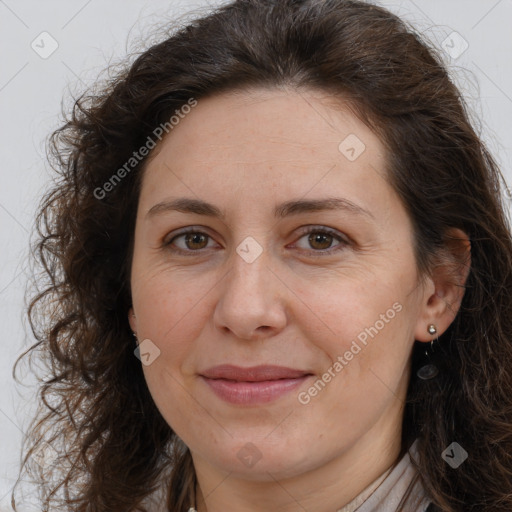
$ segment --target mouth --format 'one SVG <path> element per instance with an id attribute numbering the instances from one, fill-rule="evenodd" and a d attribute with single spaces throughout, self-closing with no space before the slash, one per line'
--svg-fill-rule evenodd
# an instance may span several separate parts
<path id="1" fill-rule="evenodd" d="M 272 366 L 266 365 L 246 368 L 232 365 L 221 365 L 209 369 L 201 373 L 200 376 L 214 394 L 223 400 L 232 404 L 245 405 L 251 405 L 271 402 L 291 392 L 302 384 L 314 374 L 308 371 L 278 366 Z"/>

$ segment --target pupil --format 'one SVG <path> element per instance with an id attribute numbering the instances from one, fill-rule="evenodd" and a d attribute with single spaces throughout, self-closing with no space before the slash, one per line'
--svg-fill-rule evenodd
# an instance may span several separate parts
<path id="1" fill-rule="evenodd" d="M 201 238 L 204 243 L 204 240 L 205 236 L 201 234 L 189 234 L 187 238 L 187 244 L 190 243 L 193 245 L 194 244 L 201 244 Z"/>
<path id="2" fill-rule="evenodd" d="M 309 236 L 310 243 L 313 245 L 318 243 L 321 247 L 319 248 L 329 248 L 331 235 L 328 235 L 320 233 L 316 233 Z M 187 237 L 187 244 L 190 243 L 193 244 L 191 245 L 204 243 L 205 236 L 201 234 L 189 234 Z"/>
<path id="3" fill-rule="evenodd" d="M 310 241 L 313 245 L 318 242 L 322 247 L 319 248 L 328 248 L 330 244 L 330 241 L 331 235 L 324 234 L 320 233 L 316 233 L 309 236 Z M 322 240 L 323 238 L 323 242 L 322 244 Z"/>

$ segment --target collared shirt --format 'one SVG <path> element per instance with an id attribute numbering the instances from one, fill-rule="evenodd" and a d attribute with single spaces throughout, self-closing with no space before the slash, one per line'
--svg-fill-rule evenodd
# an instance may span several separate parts
<path id="1" fill-rule="evenodd" d="M 367 487 L 349 503 L 340 508 L 336 512 L 396 512 L 399 505 L 411 486 L 412 488 L 403 507 L 403 512 L 426 512 L 431 502 L 426 494 L 419 478 L 413 484 L 417 471 L 411 461 L 411 457 L 417 460 L 417 439 L 398 463 L 386 471 Z M 163 495 L 160 495 L 159 507 L 162 507 Z M 158 507 L 152 510 L 162 511 L 166 510 Z M 196 512 L 192 506 L 188 512 Z"/>
<path id="2" fill-rule="evenodd" d="M 426 495 L 420 478 L 413 484 L 417 472 L 411 461 L 411 455 L 416 461 L 417 453 L 417 439 L 396 466 L 389 469 L 365 489 L 349 503 L 336 512 L 395 512 L 412 484 L 412 489 L 403 508 L 404 512 L 425 512 L 432 501 Z"/>

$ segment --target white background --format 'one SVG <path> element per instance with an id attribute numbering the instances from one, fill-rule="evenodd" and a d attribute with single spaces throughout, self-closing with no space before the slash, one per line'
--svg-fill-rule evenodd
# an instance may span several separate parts
<path id="1" fill-rule="evenodd" d="M 153 29 L 178 14 L 209 7 L 205 1 L 147 0 L 38 0 L 0 0 L 0 141 L 0 320 L 1 324 L 0 393 L 0 506 L 10 503 L 10 491 L 18 473 L 21 440 L 34 404 L 34 388 L 18 386 L 12 379 L 12 367 L 17 356 L 34 341 L 26 323 L 24 292 L 29 272 L 27 260 L 30 233 L 33 227 L 35 209 L 44 189 L 48 186 L 50 173 L 45 162 L 45 138 L 60 125 L 61 100 L 70 105 L 70 91 L 77 93 L 92 83 L 100 71 L 121 58 L 140 41 L 149 41 Z M 510 24 L 512 20 L 512 0 L 387 0 L 379 3 L 411 22 L 437 46 L 443 48 L 442 42 L 455 30 L 470 46 L 456 59 L 445 52 L 446 61 L 480 125 L 478 129 L 500 164 L 508 182 L 512 183 L 512 152 L 510 142 L 512 133 L 512 39 Z M 58 42 L 58 49 L 45 60 L 31 48 L 32 40 L 38 42 L 44 30 Z M 27 367 L 22 364 L 22 375 L 30 385 Z M 457 49 L 456 39 L 447 43 Z M 209 6 L 221 3 L 210 1 Z"/>

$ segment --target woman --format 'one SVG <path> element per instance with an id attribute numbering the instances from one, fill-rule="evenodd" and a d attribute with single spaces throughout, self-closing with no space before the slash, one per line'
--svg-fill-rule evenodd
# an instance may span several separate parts
<path id="1" fill-rule="evenodd" d="M 50 281 L 29 307 L 41 357 L 50 362 L 52 378 L 42 386 L 43 408 L 33 427 L 25 467 L 40 478 L 46 510 L 75 510 L 268 511 L 504 511 L 512 508 L 512 243 L 500 198 L 500 171 L 469 123 L 464 105 L 435 52 L 387 10 L 356 1 L 239 0 L 225 5 L 144 52 L 128 70 L 98 93 L 79 99 L 68 122 L 52 137 L 61 179 L 41 205 L 39 254 Z"/>

